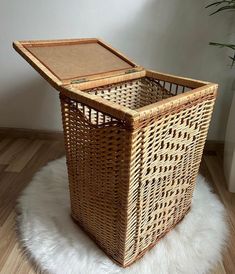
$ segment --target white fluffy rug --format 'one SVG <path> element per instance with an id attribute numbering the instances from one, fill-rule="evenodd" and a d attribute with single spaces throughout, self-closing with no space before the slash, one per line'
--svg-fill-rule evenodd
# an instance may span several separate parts
<path id="1" fill-rule="evenodd" d="M 213 268 L 220 258 L 222 249 L 226 241 L 227 227 L 224 208 L 215 195 L 211 193 L 208 186 L 202 176 L 198 176 L 192 207 L 190 211 L 180 224 L 165 237 L 151 250 L 141 259 L 130 267 L 123 269 L 112 262 L 72 221 L 70 215 L 70 207 L 65 159 L 63 158 L 50 163 L 36 174 L 29 186 L 25 189 L 18 203 L 18 210 L 20 214 L 18 217 L 18 227 L 21 240 L 27 252 L 34 260 L 42 270 L 46 270 L 50 273 L 63 274 L 154 274 L 201 274 L 206 273 Z"/>

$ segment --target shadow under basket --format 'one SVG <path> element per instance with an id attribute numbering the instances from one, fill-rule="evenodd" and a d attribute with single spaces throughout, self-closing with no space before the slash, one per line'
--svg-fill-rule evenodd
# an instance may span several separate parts
<path id="1" fill-rule="evenodd" d="M 61 105 L 70 191 L 72 217 L 102 249 L 114 261 L 124 267 L 133 263 L 139 258 L 182 219 L 190 208 L 193 192 L 217 92 L 217 84 L 174 76 L 144 69 L 104 42 L 95 38 L 34 41 L 15 41 L 13 46 L 48 82 L 60 92 Z"/>
<path id="2" fill-rule="evenodd" d="M 95 103 L 101 98 L 112 104 L 118 109 L 126 108 L 126 116 L 118 118 L 109 114 L 105 107 L 102 112 L 102 106 L 95 108 L 63 94 L 60 95 L 61 100 L 70 188 L 72 216 L 80 225 L 115 262 L 124 267 L 128 266 L 138 259 L 183 218 L 190 208 L 193 192 L 215 98 L 216 85 L 200 88 L 196 93 L 190 85 L 181 85 L 151 77 L 140 78 L 90 89 L 82 90 L 83 96 L 92 99 Z"/>

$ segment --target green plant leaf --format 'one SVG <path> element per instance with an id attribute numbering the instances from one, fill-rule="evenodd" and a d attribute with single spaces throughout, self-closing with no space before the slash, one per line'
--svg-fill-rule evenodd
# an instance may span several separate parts
<path id="1" fill-rule="evenodd" d="M 229 57 L 232 61 L 231 67 L 233 67 L 233 66 L 235 62 L 235 50 L 233 56 L 229 56 Z"/>
<path id="2" fill-rule="evenodd" d="M 231 3 L 231 1 L 218 1 L 213 3 L 212 3 L 206 6 L 205 8 L 209 8 L 215 6 L 219 6 L 221 4 L 227 3 Z"/>
<path id="3" fill-rule="evenodd" d="M 209 45 L 221 47 L 221 48 L 225 47 L 229 48 L 233 50 L 235 50 L 235 45 L 233 44 L 226 44 L 222 43 L 210 42 Z"/>
<path id="4" fill-rule="evenodd" d="M 235 10 L 235 5 L 231 6 L 225 6 L 220 8 L 214 12 L 209 15 L 212 15 L 217 14 L 219 12 L 227 10 Z"/>
<path id="5" fill-rule="evenodd" d="M 215 8 L 219 7 L 219 8 L 209 15 L 213 15 L 219 12 L 227 10 L 235 10 L 235 0 L 220 0 L 222 1 L 217 1 L 207 5 L 206 8 L 217 7 Z"/>
<path id="6" fill-rule="evenodd" d="M 235 0 L 222 0 L 220 1 L 216 1 L 212 3 L 207 5 L 206 8 L 211 8 L 215 7 L 216 10 L 212 13 L 209 15 L 213 15 L 223 11 L 229 11 L 227 10 L 234 11 L 235 11 Z M 232 61 L 231 67 L 232 66 L 235 64 L 235 46 L 234 44 L 222 43 L 210 42 L 209 45 L 216 46 L 222 48 L 228 48 L 234 51 L 234 55 L 229 57 Z"/>
<path id="7" fill-rule="evenodd" d="M 234 51 L 234 55 L 233 56 L 229 56 L 229 57 L 232 61 L 231 67 L 233 67 L 233 66 L 235 62 L 235 45 L 233 44 L 227 44 L 212 42 L 210 42 L 209 45 L 216 46 L 220 48 L 228 48 L 233 50 Z"/>

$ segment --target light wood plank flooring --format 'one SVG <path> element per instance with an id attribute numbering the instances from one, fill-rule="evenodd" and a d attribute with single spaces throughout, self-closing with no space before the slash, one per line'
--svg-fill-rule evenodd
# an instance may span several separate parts
<path id="1" fill-rule="evenodd" d="M 23 255 L 16 236 L 15 229 L 15 213 L 14 209 L 16 200 L 19 194 L 22 190 L 30 181 L 34 173 L 48 162 L 64 155 L 63 141 L 53 140 L 17 138 L 0 137 L 0 274 L 16 274 L 39 273 L 31 262 Z M 209 150 L 204 154 L 201 166 L 201 171 L 210 181 L 215 191 L 219 196 L 226 208 L 228 213 L 228 217 L 231 229 L 231 237 L 227 250 L 224 252 L 223 261 L 215 267 L 211 274 L 231 274 L 235 273 L 235 194 L 229 193 L 226 189 L 222 166 L 222 146 L 217 146 L 215 150 Z"/>

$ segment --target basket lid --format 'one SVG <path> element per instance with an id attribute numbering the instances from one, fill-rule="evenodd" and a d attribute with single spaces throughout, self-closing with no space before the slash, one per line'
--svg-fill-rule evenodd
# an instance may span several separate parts
<path id="1" fill-rule="evenodd" d="M 143 70 L 143 68 L 137 65 L 120 53 L 100 40 L 98 39 L 93 38 L 89 39 L 52 40 L 38 41 L 17 41 L 13 43 L 14 48 L 44 77 L 50 82 L 59 86 L 73 83 L 77 83 L 109 77 Z"/>

